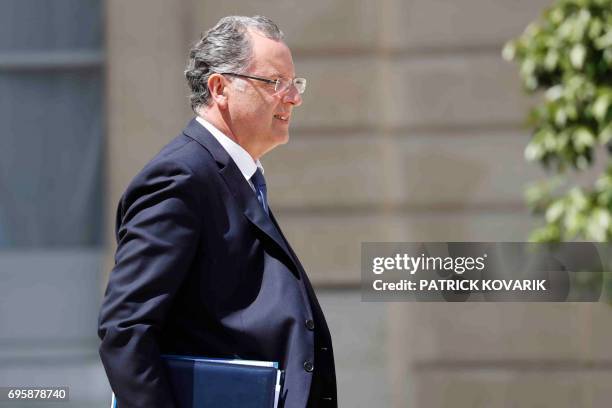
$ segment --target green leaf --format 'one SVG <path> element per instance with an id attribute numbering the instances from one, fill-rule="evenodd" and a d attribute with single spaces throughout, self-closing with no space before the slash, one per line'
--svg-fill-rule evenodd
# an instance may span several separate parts
<path id="1" fill-rule="evenodd" d="M 506 43 L 502 51 L 502 56 L 505 60 L 510 61 L 511 61 L 515 58 L 516 52 L 516 46 L 515 42 L 511 41 L 507 43 Z"/>
<path id="2" fill-rule="evenodd" d="M 606 191 L 611 191 L 612 193 L 612 166 L 609 166 L 605 173 L 600 176 L 597 180 L 595 186 L 597 190 L 601 192 Z"/>
<path id="3" fill-rule="evenodd" d="M 529 237 L 529 241 L 534 242 L 557 242 L 561 241 L 561 234 L 559 228 L 555 225 L 547 225 L 534 230 Z"/>
<path id="4" fill-rule="evenodd" d="M 604 29 L 604 25 L 601 19 L 597 18 L 593 18 L 590 24 L 588 31 L 588 35 L 591 40 L 595 40 L 599 37 L 601 36 L 602 32 Z"/>
<path id="5" fill-rule="evenodd" d="M 525 156 L 526 160 L 530 161 L 539 160 L 545 155 L 547 151 L 554 150 L 556 144 L 554 136 L 549 130 L 545 129 L 540 129 L 533 137 L 531 141 L 528 144 L 525 150 Z"/>
<path id="6" fill-rule="evenodd" d="M 604 49 L 612 46 L 612 29 L 609 25 L 607 28 L 607 32 L 603 35 L 594 41 L 595 47 L 598 49 Z"/>
<path id="7" fill-rule="evenodd" d="M 599 139 L 600 143 L 605 144 L 609 143 L 612 139 L 612 122 L 611 122 L 600 132 L 599 137 Z"/>
<path id="8" fill-rule="evenodd" d="M 573 32 L 574 30 L 574 24 L 573 19 L 568 18 L 562 22 L 559 26 L 557 30 L 557 35 L 558 33 L 559 37 L 565 40 L 570 40 Z"/>
<path id="9" fill-rule="evenodd" d="M 528 161 L 534 161 L 538 160 L 543 157 L 544 153 L 544 150 L 541 144 L 532 142 L 527 145 L 527 146 L 524 153 L 525 159 Z"/>
<path id="10" fill-rule="evenodd" d="M 527 75 L 532 74 L 535 72 L 536 64 L 535 58 L 531 57 L 526 57 L 523 62 L 521 68 L 524 74 Z"/>
<path id="11" fill-rule="evenodd" d="M 580 127 L 574 131 L 573 136 L 573 143 L 575 148 L 577 152 L 581 153 L 588 149 L 593 147 L 595 143 L 595 138 L 592 132 L 588 128 L 584 127 Z"/>
<path id="12" fill-rule="evenodd" d="M 565 111 L 569 119 L 574 120 L 576 120 L 578 117 L 578 110 L 575 104 L 569 104 L 565 106 Z"/>
<path id="13" fill-rule="evenodd" d="M 553 9 L 549 15 L 550 18 L 553 23 L 557 25 L 561 23 L 565 17 L 565 15 L 562 8 L 557 7 Z"/>
<path id="14" fill-rule="evenodd" d="M 609 212 L 600 208 L 596 208 L 592 212 L 587 224 L 587 231 L 586 229 L 587 236 L 595 241 L 605 241 L 606 239 L 607 232 L 610 226 L 611 217 Z"/>
<path id="15" fill-rule="evenodd" d="M 582 156 L 578 156 L 576 159 L 575 165 L 577 169 L 582 170 L 587 170 L 590 165 L 590 161 L 587 157 L 580 155 Z"/>
<path id="16" fill-rule="evenodd" d="M 524 80 L 524 84 L 526 89 L 529 91 L 535 91 L 539 85 L 538 81 L 536 77 L 532 75 L 528 75 Z"/>
<path id="17" fill-rule="evenodd" d="M 552 71 L 556 68 L 559 61 L 559 53 L 556 49 L 552 48 L 547 52 L 544 62 L 545 67 L 550 71 Z"/>
<path id="18" fill-rule="evenodd" d="M 567 121 L 567 115 L 565 111 L 561 105 L 556 111 L 555 114 L 554 120 L 556 125 L 560 127 L 564 127 L 566 125 Z"/>
<path id="19" fill-rule="evenodd" d="M 603 122 L 607 114 L 609 108 L 612 103 L 612 95 L 609 93 L 603 93 L 598 97 L 593 105 L 593 115 L 598 121 Z"/>
<path id="20" fill-rule="evenodd" d="M 584 210 L 588 205 L 588 200 L 584 192 L 578 187 L 573 187 L 570 191 L 567 197 L 568 197 L 569 201 L 574 208 L 578 210 Z"/>
<path id="21" fill-rule="evenodd" d="M 554 202 L 550 205 L 546 211 L 545 216 L 547 222 L 552 224 L 560 220 L 565 210 L 565 204 L 563 200 L 559 200 Z"/>
<path id="22" fill-rule="evenodd" d="M 562 151 L 562 150 L 567 148 L 570 138 L 569 133 L 566 131 L 560 131 L 556 138 L 556 147 L 557 151 Z"/>
<path id="23" fill-rule="evenodd" d="M 570 60 L 574 68 L 581 70 L 583 67 L 586 55 L 586 48 L 582 43 L 578 43 L 573 46 L 570 52 Z"/>
<path id="24" fill-rule="evenodd" d="M 563 88 L 560 84 L 555 86 L 551 87 L 547 90 L 545 94 L 546 98 L 550 101 L 555 101 L 559 99 L 563 96 Z"/>

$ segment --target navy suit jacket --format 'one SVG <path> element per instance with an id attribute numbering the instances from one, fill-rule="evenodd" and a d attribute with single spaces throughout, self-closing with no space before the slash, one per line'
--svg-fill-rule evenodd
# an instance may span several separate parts
<path id="1" fill-rule="evenodd" d="M 335 373 L 330 333 L 316 297 L 302 266 L 282 233 L 271 212 L 269 217 L 264 211 L 251 187 L 226 151 L 204 127 L 192 120 L 183 132 L 167 145 L 133 180 L 120 200 L 117 216 L 115 267 L 111 273 L 99 317 L 100 356 L 120 407 L 174 407 L 174 402 L 159 354 L 178 354 L 277 361 L 286 372 L 282 399 L 285 407 L 306 407 L 314 375 L 325 401 L 336 401 Z"/>

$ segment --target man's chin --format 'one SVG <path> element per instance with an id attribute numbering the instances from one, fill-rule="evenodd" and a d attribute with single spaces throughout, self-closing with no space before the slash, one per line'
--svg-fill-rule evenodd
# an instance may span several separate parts
<path id="1" fill-rule="evenodd" d="M 276 143 L 276 145 L 283 145 L 288 143 L 289 139 L 289 134 L 288 132 L 286 133 L 280 134 L 274 138 Z"/>

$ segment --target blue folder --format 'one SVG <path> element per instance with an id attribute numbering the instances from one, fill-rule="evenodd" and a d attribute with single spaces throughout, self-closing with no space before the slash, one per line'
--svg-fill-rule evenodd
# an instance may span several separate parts
<path id="1" fill-rule="evenodd" d="M 234 408 L 273 408 L 277 407 L 283 379 L 283 371 L 279 370 L 276 362 L 218 359 L 188 356 L 170 355 L 162 355 L 177 407 L 182 408 L 210 408 L 215 407 Z M 113 393 L 112 408 L 118 408 L 117 403 Z"/>

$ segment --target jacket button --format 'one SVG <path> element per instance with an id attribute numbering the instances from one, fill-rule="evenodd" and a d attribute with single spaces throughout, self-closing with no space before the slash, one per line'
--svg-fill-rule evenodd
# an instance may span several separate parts
<path id="1" fill-rule="evenodd" d="M 314 321 L 310 319 L 307 319 L 305 322 L 306 328 L 311 331 L 313 331 L 315 326 Z"/>
<path id="2" fill-rule="evenodd" d="M 309 361 L 305 361 L 303 365 L 304 368 L 306 372 L 313 372 L 314 368 L 313 364 Z"/>

